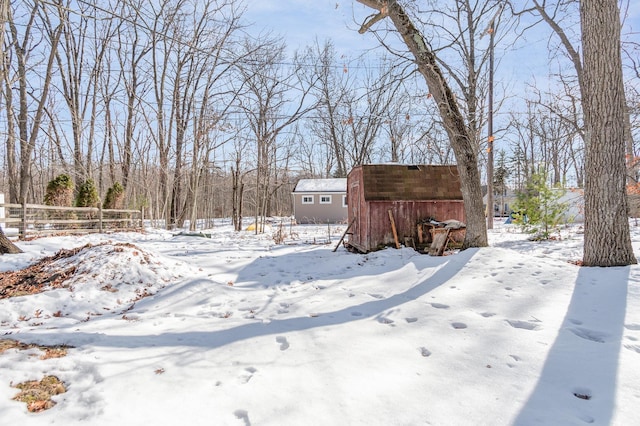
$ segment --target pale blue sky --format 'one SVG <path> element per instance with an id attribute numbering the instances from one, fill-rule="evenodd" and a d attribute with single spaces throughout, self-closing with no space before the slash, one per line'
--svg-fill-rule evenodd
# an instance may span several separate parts
<path id="1" fill-rule="evenodd" d="M 354 0 L 341 1 L 319 0 L 248 0 L 246 18 L 257 26 L 252 31 L 260 29 L 270 29 L 275 33 L 283 35 L 291 51 L 313 43 L 315 36 L 322 43 L 326 38 L 331 38 L 339 56 L 344 56 L 346 60 L 354 59 L 365 50 L 379 47 L 379 43 L 372 34 L 359 35 L 357 30 L 366 17 L 375 12 Z M 557 50 L 559 43 L 556 36 L 550 38 L 550 30 L 546 24 L 542 23 L 529 31 L 513 45 L 509 45 L 506 41 L 496 44 L 497 67 L 495 76 L 496 86 L 496 100 L 508 99 L 506 105 L 496 111 L 496 128 L 503 126 L 509 120 L 511 112 L 522 110 L 524 103 L 523 98 L 530 96 L 532 85 L 543 91 L 554 91 L 558 83 L 556 78 L 550 78 L 551 73 L 558 73 L 561 67 L 573 74 L 572 65 L 565 59 L 562 64 L 550 59 L 555 56 L 566 56 L 563 49 Z M 640 0 L 629 0 L 628 15 L 622 35 L 640 43 Z M 572 30 L 579 33 L 579 16 L 573 20 L 578 26 Z M 485 37 L 477 43 L 487 44 L 489 38 Z M 508 25 L 504 24 L 498 31 L 507 31 Z M 505 148 L 506 141 L 500 141 L 497 146 Z M 637 80 L 634 84 L 640 85 Z"/>
<path id="2" fill-rule="evenodd" d="M 322 44 L 327 38 L 331 38 L 339 54 L 354 57 L 362 50 L 378 46 L 371 36 L 357 34 L 357 30 L 362 19 L 372 13 L 370 9 L 355 1 L 305 0 L 248 0 L 246 19 L 255 23 L 255 30 L 266 29 L 283 35 L 290 49 L 295 50 L 313 43 L 315 36 Z"/>
<path id="3" fill-rule="evenodd" d="M 248 0 L 246 19 L 256 24 L 252 31 L 271 30 L 276 34 L 283 35 L 291 51 L 313 43 L 315 36 L 322 43 L 326 38 L 331 38 L 339 54 L 353 59 L 364 50 L 379 47 L 378 41 L 370 34 L 359 35 L 357 30 L 366 17 L 374 11 L 353 0 Z M 549 42 L 549 31 L 547 25 L 541 24 L 534 30 L 528 31 L 523 39 L 516 45 L 503 52 L 500 45 L 496 45 L 496 53 L 498 57 L 502 56 L 502 64 L 498 70 L 505 78 L 523 81 L 529 80 L 534 73 L 539 78 L 548 76 Z M 640 0 L 629 0 L 628 16 L 623 33 L 628 34 L 635 32 L 633 37 L 640 44 Z"/>

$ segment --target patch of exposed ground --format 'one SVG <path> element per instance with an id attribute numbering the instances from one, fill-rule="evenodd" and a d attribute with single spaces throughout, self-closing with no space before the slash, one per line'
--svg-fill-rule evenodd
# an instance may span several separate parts
<path id="1" fill-rule="evenodd" d="M 6 272 L 0 275 L 0 299 L 39 293 L 48 289 L 61 288 L 67 287 L 66 282 L 75 276 L 77 269 L 77 265 L 68 265 L 64 267 L 59 266 L 54 266 L 54 262 L 74 256 L 81 252 L 99 246 L 111 244 L 109 243 L 103 243 L 98 245 L 88 244 L 77 248 L 69 249 L 62 249 L 53 255 L 42 259 L 36 263 L 22 270 Z M 124 246 L 136 248 L 133 244 L 123 243 L 121 244 L 112 244 L 114 252 L 122 251 Z"/>
<path id="2" fill-rule="evenodd" d="M 55 376 L 45 376 L 43 379 L 23 382 L 11 386 L 21 390 L 13 399 L 27 404 L 27 408 L 29 412 L 39 412 L 53 407 L 56 403 L 51 398 L 56 395 L 67 392 L 64 384 Z"/>
<path id="3" fill-rule="evenodd" d="M 36 380 L 28 381 L 16 384 L 11 383 L 11 386 L 21 391 L 13 397 L 14 400 L 27 403 L 28 412 L 39 412 L 53 407 L 56 403 L 51 398 L 56 395 L 66 392 L 64 384 L 56 377 L 49 375 L 40 380 Z M 0 339 L 0 355 L 9 349 L 23 350 L 27 350 L 35 348 L 40 349 L 43 353 L 39 358 L 43 360 L 54 358 L 66 357 L 69 346 L 62 345 L 50 346 L 24 343 L 13 339 Z"/>
<path id="4" fill-rule="evenodd" d="M 64 345 L 57 345 L 53 346 L 32 344 L 25 343 L 11 339 L 0 339 L 0 354 L 1 354 L 10 349 L 25 350 L 36 348 L 42 351 L 44 353 L 39 358 L 43 360 L 53 358 L 60 358 L 67 355 L 67 350 L 72 347 Z"/>

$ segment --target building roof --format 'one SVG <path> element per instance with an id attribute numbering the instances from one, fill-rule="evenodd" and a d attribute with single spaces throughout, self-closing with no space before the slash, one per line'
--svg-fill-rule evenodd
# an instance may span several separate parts
<path id="1" fill-rule="evenodd" d="M 389 164 L 360 165 L 351 171 L 361 168 L 364 200 L 372 201 L 421 200 L 462 200 L 462 195 L 457 167 L 448 165 L 411 165 Z"/>
<path id="2" fill-rule="evenodd" d="M 347 188 L 347 178 L 329 178 L 327 179 L 300 179 L 296 185 L 293 192 L 299 193 L 304 192 L 321 192 L 325 193 L 330 192 L 346 192 Z"/>

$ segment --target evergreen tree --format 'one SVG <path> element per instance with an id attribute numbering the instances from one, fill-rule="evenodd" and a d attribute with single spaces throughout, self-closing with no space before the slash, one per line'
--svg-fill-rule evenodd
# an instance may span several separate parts
<path id="1" fill-rule="evenodd" d="M 124 188 L 119 182 L 115 182 L 107 191 L 103 205 L 103 209 L 122 209 L 124 202 Z"/>
<path id="2" fill-rule="evenodd" d="M 99 198 L 97 190 L 94 182 L 92 179 L 88 179 L 82 183 L 79 189 L 75 202 L 76 207 L 95 207 L 99 205 Z"/>
<path id="3" fill-rule="evenodd" d="M 55 206 L 72 207 L 73 197 L 74 185 L 70 176 L 66 174 L 61 174 L 48 183 L 44 199 L 44 205 Z"/>
<path id="4" fill-rule="evenodd" d="M 547 173 L 542 169 L 533 174 L 526 184 L 523 190 L 518 191 L 516 201 L 514 205 L 515 215 L 515 223 L 521 225 L 525 231 L 537 234 L 534 239 L 548 239 L 555 228 L 560 224 L 563 214 L 567 208 L 566 203 L 562 203 L 558 200 L 564 195 L 564 190 L 559 187 L 552 188 L 547 185 Z"/>

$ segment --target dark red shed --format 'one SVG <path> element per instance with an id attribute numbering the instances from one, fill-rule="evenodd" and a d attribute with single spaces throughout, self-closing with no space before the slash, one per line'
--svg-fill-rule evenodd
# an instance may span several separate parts
<path id="1" fill-rule="evenodd" d="M 351 225 L 349 238 L 347 244 L 362 252 L 374 251 L 395 243 L 389 211 L 392 213 L 399 240 L 403 244 L 406 236 L 417 241 L 417 224 L 430 218 L 440 221 L 453 219 L 464 222 L 464 209 L 457 166 L 380 164 L 357 166 L 348 175 L 347 184 L 348 221 Z"/>

